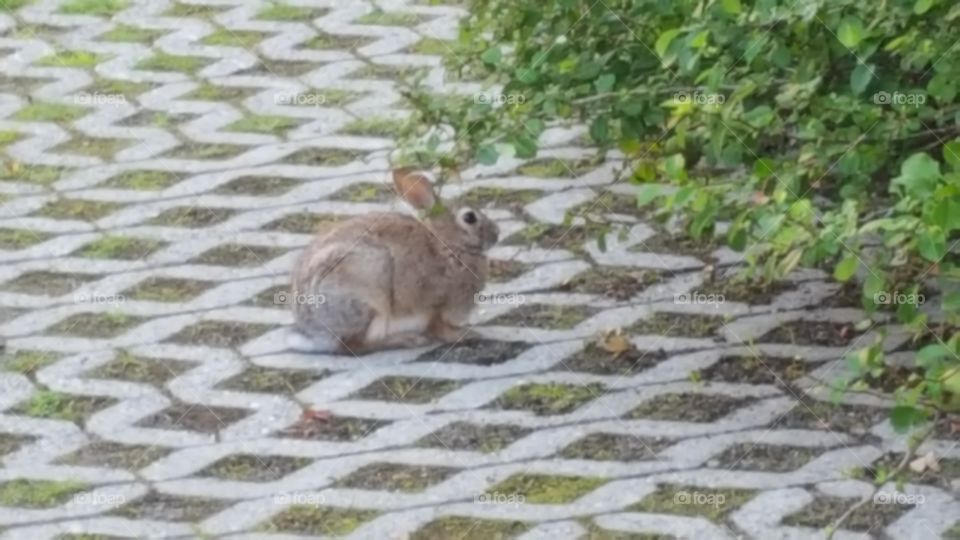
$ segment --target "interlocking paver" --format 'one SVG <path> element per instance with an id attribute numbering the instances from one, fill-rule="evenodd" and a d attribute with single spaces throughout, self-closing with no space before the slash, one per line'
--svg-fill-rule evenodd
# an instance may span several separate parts
<path id="1" fill-rule="evenodd" d="M 846 504 L 868 494 L 906 446 L 885 421 L 889 400 L 858 394 L 835 406 L 817 382 L 841 375 L 847 351 L 883 336 L 886 351 L 918 349 L 896 325 L 863 326 L 858 292 L 806 269 L 762 290 L 734 279 L 743 257 L 709 239 L 693 242 L 662 227 L 635 206 L 635 187 L 614 182 L 618 156 L 597 162 L 581 144 L 582 126 L 547 129 L 534 162 L 510 158 L 462 171 L 464 182 L 443 187 L 444 197 L 484 209 L 500 225 L 503 241 L 491 251 L 491 281 L 474 315 L 483 339 L 363 356 L 304 355 L 287 350 L 290 266 L 315 231 L 351 216 L 400 209 L 384 179 L 399 122 L 409 115 L 398 92 L 405 76 L 421 70 L 437 92 L 486 92 L 476 81 L 455 81 L 439 61 L 465 10 L 451 2 L 232 1 L 47 0 L 0 3 L 0 333 L 8 343 L 0 364 L 0 539 L 187 537 L 288 538 L 292 535 L 337 535 L 355 538 L 809 538 Z M 941 427 L 923 449 L 943 458 L 939 475 L 919 474 L 881 488 L 924 503 L 866 506 L 835 538 L 936 538 L 956 527 L 959 450 L 951 430 Z"/>

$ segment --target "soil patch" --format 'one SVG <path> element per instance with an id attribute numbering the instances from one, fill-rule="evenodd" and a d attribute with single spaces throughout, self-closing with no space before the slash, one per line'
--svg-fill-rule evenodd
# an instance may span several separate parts
<path id="1" fill-rule="evenodd" d="M 864 332 L 856 330 L 854 323 L 841 323 L 822 321 L 804 321 L 800 320 L 785 323 L 761 336 L 758 341 L 762 343 L 785 343 L 799 345 L 815 345 L 833 347 L 845 347 Z"/>
<path id="2" fill-rule="evenodd" d="M 451 346 L 444 345 L 425 353 L 418 358 L 415 362 L 434 362 L 453 363 L 488 366 L 493 365 L 498 365 L 513 359 L 530 348 L 529 344 L 517 342 L 508 342 L 477 339 L 479 340 L 463 340 Z"/>
<path id="3" fill-rule="evenodd" d="M 340 487 L 370 490 L 397 491 L 412 493 L 420 492 L 447 479 L 456 473 L 458 469 L 446 467 L 433 467 L 386 463 L 374 463 L 362 467 L 337 482 L 335 486 Z"/>
<path id="4" fill-rule="evenodd" d="M 634 297 L 651 286 L 663 281 L 663 274 L 654 271 L 625 267 L 594 267 L 589 270 L 579 274 L 569 281 L 560 286 L 557 290 L 564 292 L 594 294 L 600 294 L 618 301 L 624 301 Z"/>
<path id="5" fill-rule="evenodd" d="M 701 371 L 702 378 L 706 380 L 756 384 L 777 384 L 783 381 L 792 381 L 800 378 L 813 371 L 824 362 L 809 362 L 793 358 L 785 358 L 762 356 L 726 356 L 707 368 Z"/>
<path id="6" fill-rule="evenodd" d="M 424 404 L 432 401 L 457 389 L 461 384 L 457 381 L 444 379 L 391 376 L 376 380 L 366 387 L 354 393 L 349 399 L 385 401 Z"/>
<path id="7" fill-rule="evenodd" d="M 746 443 L 740 443 L 729 448 L 715 458 L 718 463 L 717 467 L 732 470 L 752 470 L 782 472 L 791 472 L 807 464 L 823 451 L 819 449 L 777 445 Z"/>
<path id="8" fill-rule="evenodd" d="M 555 383 L 530 383 L 512 388 L 499 397 L 491 404 L 492 408 L 511 410 L 526 410 L 538 415 L 555 415 L 569 413 L 589 401 L 602 394 L 604 389 L 601 384 L 593 383 L 586 385 L 575 385 Z"/>
<path id="9" fill-rule="evenodd" d="M 421 447 L 442 448 L 452 450 L 466 450 L 487 453 L 499 451 L 529 434 L 532 430 L 514 425 L 502 424 L 481 425 L 462 422 L 454 422 L 422 438 L 415 445 Z"/>
<path id="10" fill-rule="evenodd" d="M 639 419 L 692 422 L 713 422 L 748 404 L 751 400 L 744 398 L 735 398 L 721 394 L 688 393 L 664 394 L 647 401 L 628 413 L 624 418 L 631 419 Z"/>
<path id="11" fill-rule="evenodd" d="M 554 370 L 566 370 L 578 372 L 585 372 L 603 375 L 630 375 L 641 372 L 656 365 L 670 356 L 662 350 L 639 350 L 633 347 L 618 354 L 614 354 L 605 350 L 595 343 L 589 343 L 586 347 L 571 357 L 555 365 Z"/>
<path id="12" fill-rule="evenodd" d="M 661 439 L 619 434 L 593 433 L 577 441 L 563 449 L 560 454 L 565 459 L 584 459 L 606 461 L 638 461 L 654 459 L 659 451 L 669 446 L 671 442 Z"/>

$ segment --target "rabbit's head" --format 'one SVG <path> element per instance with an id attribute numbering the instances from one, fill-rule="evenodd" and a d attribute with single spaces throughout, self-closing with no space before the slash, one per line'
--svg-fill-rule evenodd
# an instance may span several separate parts
<path id="1" fill-rule="evenodd" d="M 484 252 L 495 244 L 499 237 L 499 227 L 479 210 L 470 207 L 448 208 L 437 197 L 430 181 L 425 173 L 411 168 L 401 168 L 393 171 L 393 182 L 401 198 L 418 210 L 421 220 L 446 246 L 458 250 L 478 254 Z"/>

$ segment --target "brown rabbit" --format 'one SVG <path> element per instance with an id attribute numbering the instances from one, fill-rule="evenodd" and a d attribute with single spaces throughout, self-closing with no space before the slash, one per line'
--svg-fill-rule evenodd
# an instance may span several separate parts
<path id="1" fill-rule="evenodd" d="M 423 172 L 406 168 L 392 171 L 393 182 L 401 197 L 419 211 L 420 219 L 399 213 L 379 213 L 353 218 L 320 233 L 305 250 L 294 268 L 292 289 L 296 324 L 300 334 L 291 340 L 293 348 L 315 351 L 335 351 L 356 353 L 388 348 L 421 346 L 434 339 L 451 342 L 462 338 L 467 330 L 462 328 L 474 306 L 474 296 L 484 288 L 487 276 L 486 250 L 496 243 L 500 232 L 497 225 L 480 212 L 471 208 L 446 209 L 438 200 L 430 182 Z"/>

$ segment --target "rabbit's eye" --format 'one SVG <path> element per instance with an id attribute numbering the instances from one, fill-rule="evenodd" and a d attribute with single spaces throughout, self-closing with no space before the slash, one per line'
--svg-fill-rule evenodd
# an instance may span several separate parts
<path id="1" fill-rule="evenodd" d="M 471 225 L 477 223 L 477 217 L 475 213 L 471 211 L 466 211 L 462 216 L 463 221 L 467 224 Z"/>

